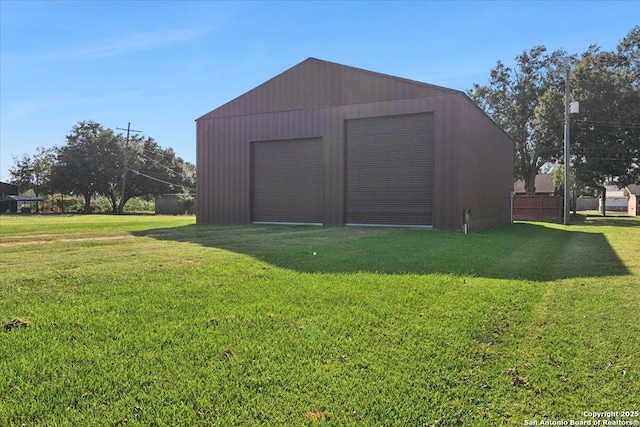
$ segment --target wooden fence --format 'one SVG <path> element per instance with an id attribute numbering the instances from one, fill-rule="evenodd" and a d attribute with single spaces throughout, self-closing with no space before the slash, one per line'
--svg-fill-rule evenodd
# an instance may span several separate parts
<path id="1" fill-rule="evenodd" d="M 599 207 L 599 198 L 578 198 L 576 201 L 577 206 L 576 210 L 578 211 L 593 210 L 597 210 Z M 573 203 L 572 206 L 573 208 Z"/>
<path id="2" fill-rule="evenodd" d="M 563 198 L 559 196 L 523 195 L 516 195 L 513 200 L 513 219 L 523 221 L 562 222 L 564 217 L 563 206 Z"/>
<path id="3" fill-rule="evenodd" d="M 193 195 L 193 200 L 190 204 L 186 204 L 180 197 L 179 195 L 173 194 L 167 194 L 155 198 L 155 214 L 183 214 L 187 213 L 191 214 L 195 214 L 195 195 Z"/>

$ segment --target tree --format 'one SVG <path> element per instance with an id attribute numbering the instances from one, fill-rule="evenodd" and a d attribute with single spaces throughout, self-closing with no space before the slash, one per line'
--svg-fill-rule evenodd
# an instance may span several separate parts
<path id="1" fill-rule="evenodd" d="M 606 184 L 611 182 L 621 187 L 638 181 L 640 177 L 639 161 L 640 143 L 640 27 L 635 27 L 618 46 L 616 52 L 602 52 L 598 46 L 593 45 L 581 55 L 572 70 L 570 78 L 571 97 L 580 102 L 580 113 L 571 116 L 571 130 L 570 149 L 572 156 L 572 180 L 580 190 L 587 187 L 600 189 L 603 200 L 606 200 Z M 536 117 L 540 124 L 537 128 L 552 133 L 564 119 L 564 101 L 558 96 L 541 98 Z"/>
<path id="2" fill-rule="evenodd" d="M 52 166 L 55 158 L 54 150 L 37 147 L 37 153 L 33 155 L 24 154 L 20 159 L 14 158 L 14 164 L 9 170 L 11 177 L 11 182 L 17 185 L 20 193 L 32 191 L 36 197 L 48 191 Z"/>
<path id="3" fill-rule="evenodd" d="M 106 194 L 111 186 L 115 183 L 122 172 L 121 137 L 115 134 L 112 130 L 103 128 L 100 124 L 92 121 L 82 121 L 73 127 L 70 134 L 66 136 L 67 145 L 57 148 L 56 161 L 52 170 L 52 180 L 56 185 L 57 189 L 63 193 L 75 193 L 83 196 L 85 201 L 84 212 L 89 214 L 91 198 L 98 193 Z"/>
<path id="4" fill-rule="evenodd" d="M 530 194 L 535 193 L 535 177 L 546 163 L 557 159 L 562 153 L 559 137 L 562 129 L 562 122 L 551 128 L 546 127 L 546 119 L 556 113 L 548 108 L 555 108 L 556 103 L 540 101 L 544 99 L 551 100 L 561 99 L 564 83 L 563 73 L 569 63 L 574 62 L 574 57 L 561 50 L 548 54 L 545 46 L 538 46 L 517 56 L 515 68 L 506 67 L 500 60 L 491 70 L 489 84 L 484 86 L 477 84 L 467 93 L 483 109 L 510 135 L 515 142 L 514 170 L 516 179 L 522 179 L 525 183 L 525 190 Z"/>
<path id="5" fill-rule="evenodd" d="M 580 113 L 572 120 L 571 143 L 576 179 L 585 185 L 601 188 L 602 196 L 606 200 L 606 183 L 614 183 L 620 187 L 640 182 L 640 27 L 635 27 L 618 46 L 617 52 L 603 52 L 596 46 L 591 46 L 582 56 L 572 73 L 572 93 L 575 99 L 580 100 Z"/>
<path id="6" fill-rule="evenodd" d="M 128 151 L 129 159 L 127 171 L 130 175 L 124 193 L 122 189 L 122 175 L 124 168 L 125 138 L 93 121 L 81 121 L 72 127 L 71 131 L 66 137 L 66 145 L 47 150 L 40 148 L 35 156 L 24 155 L 22 159 L 15 159 L 15 165 L 11 170 L 14 182 L 19 183 L 23 191 L 33 189 L 36 195 L 43 189 L 69 194 L 81 195 L 84 199 L 84 212 L 91 212 L 91 199 L 98 194 L 107 196 L 115 214 L 131 197 L 159 195 L 165 193 L 192 191 L 195 186 L 195 166 L 178 158 L 172 148 L 163 149 L 150 137 L 133 136 L 129 142 Z"/>
<path id="7" fill-rule="evenodd" d="M 27 191 L 31 188 L 33 180 L 33 162 L 32 157 L 24 153 L 21 159 L 15 158 L 13 160 L 14 164 L 10 167 L 9 171 L 11 178 L 11 183 L 17 185 L 19 193 Z"/>
<path id="8" fill-rule="evenodd" d="M 172 148 L 164 149 L 157 144 L 153 138 L 136 136 L 130 138 L 128 150 L 129 162 L 129 173 L 126 188 L 123 196 L 119 183 L 114 181 L 110 186 L 106 194 L 112 205 L 114 212 L 118 212 L 119 206 L 124 204 L 133 197 L 146 196 L 154 196 L 169 193 L 183 192 L 185 188 L 191 191 L 195 186 L 195 166 L 178 158 Z"/>
<path id="9" fill-rule="evenodd" d="M 573 185 L 570 189 L 571 197 L 571 201 L 570 205 L 573 210 L 573 214 L 576 215 L 577 207 L 577 201 L 580 191 L 580 190 L 584 190 L 586 186 L 579 183 L 576 178 L 574 171 L 571 168 L 570 171 L 569 182 Z M 565 179 L 564 172 L 564 165 L 561 165 L 552 172 L 552 182 L 556 190 L 560 190 L 563 194 L 564 192 Z"/>

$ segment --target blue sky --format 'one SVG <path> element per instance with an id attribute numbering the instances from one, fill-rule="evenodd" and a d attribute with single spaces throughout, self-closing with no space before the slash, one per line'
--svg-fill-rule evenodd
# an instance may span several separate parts
<path id="1" fill-rule="evenodd" d="M 38 146 L 62 145 L 72 126 L 82 120 L 94 120 L 109 128 L 130 126 L 155 139 L 162 147 L 171 147 L 184 159 L 195 163 L 195 119 L 309 57 L 313 57 L 460 90 L 470 89 L 474 83 L 486 83 L 497 59 L 511 65 L 516 55 L 537 45 L 544 45 L 550 50 L 562 49 L 579 54 L 594 43 L 609 51 L 640 21 L 640 1 L 501 1 L 495 2 L 475 1 L 349 2 L 327 1 L 310 2 L 108 1 L 34 1 L 0 0 L 0 180 L 9 180 L 8 169 L 22 153 L 34 154 Z"/>

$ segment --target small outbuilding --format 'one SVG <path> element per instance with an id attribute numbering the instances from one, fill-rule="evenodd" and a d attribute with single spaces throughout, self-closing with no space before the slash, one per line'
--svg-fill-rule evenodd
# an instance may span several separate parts
<path id="1" fill-rule="evenodd" d="M 18 195 L 18 186 L 10 183 L 0 182 L 0 213 L 13 213 L 17 212 L 17 201 L 13 197 Z"/>
<path id="2" fill-rule="evenodd" d="M 248 223 L 295 223 L 337 225 L 417 226 L 446 230 L 475 230 L 510 222 L 510 194 L 513 188 L 514 144 L 510 137 L 477 106 L 464 92 L 310 58 L 259 86 L 197 119 L 197 197 L 196 216 L 199 223 L 243 224 Z"/>
<path id="3" fill-rule="evenodd" d="M 630 185 L 625 188 L 623 193 L 628 199 L 628 215 L 633 216 L 640 216 L 640 185 Z"/>
<path id="4" fill-rule="evenodd" d="M 625 188 L 620 188 L 616 185 L 606 185 L 606 196 L 605 205 L 606 211 L 614 211 L 621 212 L 628 211 L 629 201 L 629 196 L 625 192 Z M 603 201 L 601 196 L 599 202 L 598 210 L 602 212 L 602 207 Z"/>
<path id="5" fill-rule="evenodd" d="M 154 210 L 155 214 L 179 215 L 186 214 L 195 214 L 195 194 L 191 194 L 187 195 L 183 194 L 167 194 L 155 197 Z"/>

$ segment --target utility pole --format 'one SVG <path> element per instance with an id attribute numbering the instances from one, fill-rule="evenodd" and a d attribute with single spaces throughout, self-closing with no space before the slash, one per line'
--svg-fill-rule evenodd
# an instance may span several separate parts
<path id="1" fill-rule="evenodd" d="M 569 84 L 570 70 L 567 66 L 565 77 L 565 112 L 564 135 L 564 218 L 563 225 L 570 225 L 569 186 L 570 151 L 569 147 L 570 141 L 570 86 Z"/>
<path id="2" fill-rule="evenodd" d="M 576 101 L 570 101 L 570 86 L 569 82 L 570 74 L 570 68 L 567 66 L 565 77 L 565 113 L 564 136 L 564 218 L 563 225 L 570 225 L 570 197 L 569 193 L 570 183 L 570 115 L 579 112 L 579 103 Z"/>
<path id="3" fill-rule="evenodd" d="M 119 128 L 115 128 L 118 130 L 127 130 L 126 141 L 124 153 L 124 163 L 122 177 L 122 182 L 121 197 L 118 208 L 118 213 L 119 215 L 123 214 L 123 210 L 125 202 L 126 178 L 128 171 L 128 150 L 130 137 L 130 133 L 133 132 L 139 133 L 142 131 L 134 130 L 130 129 L 130 122 L 128 122 L 127 129 Z"/>

